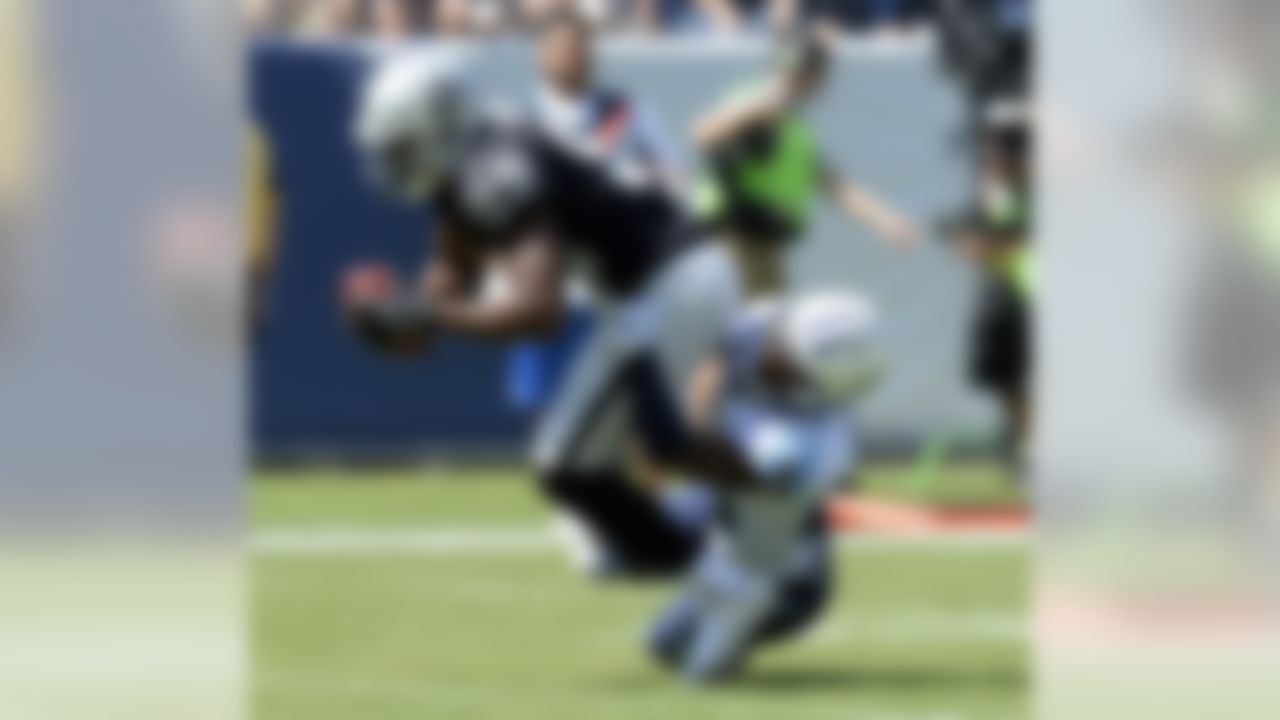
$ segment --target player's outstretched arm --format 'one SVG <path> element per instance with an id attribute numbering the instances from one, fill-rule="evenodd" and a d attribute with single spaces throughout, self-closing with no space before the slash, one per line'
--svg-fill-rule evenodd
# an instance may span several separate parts
<path id="1" fill-rule="evenodd" d="M 733 3 L 728 0 L 694 0 L 701 11 L 709 21 L 716 32 L 727 34 L 735 33 L 741 30 L 743 26 L 743 19 L 740 13 Z"/>
<path id="2" fill-rule="evenodd" d="M 781 86 L 773 84 L 762 90 L 734 98 L 712 109 L 697 120 L 692 128 L 692 138 L 696 146 L 703 152 L 712 152 L 732 142 L 749 130 L 772 122 L 786 110 L 787 98 Z"/>
<path id="3" fill-rule="evenodd" d="M 690 380 L 686 405 L 693 442 L 688 463 L 702 482 L 718 487 L 741 487 L 755 482 L 754 474 L 746 460 L 731 443 L 725 441 L 716 431 L 716 417 L 723 399 L 727 374 L 726 361 L 722 353 L 713 353 L 702 361 Z"/>
<path id="4" fill-rule="evenodd" d="M 919 242 L 920 234 L 919 229 L 888 202 L 866 186 L 843 176 L 830 165 L 824 162 L 819 169 L 822 184 L 833 201 L 852 222 L 864 224 L 891 245 L 904 248 L 913 246 Z"/>
<path id="5" fill-rule="evenodd" d="M 465 240 L 457 229 L 447 221 L 437 224 L 434 240 L 433 259 L 423 271 L 419 289 L 428 305 L 438 305 L 456 298 L 462 298 L 472 295 L 479 286 L 482 267 L 482 258 Z"/>
<path id="6" fill-rule="evenodd" d="M 715 417 L 722 398 L 726 375 L 725 362 L 719 353 L 714 353 L 703 360 L 693 374 L 689 384 L 686 403 L 691 426 L 698 431 L 709 431 L 714 427 Z"/>
<path id="7" fill-rule="evenodd" d="M 420 308 L 412 289 L 405 285 L 394 268 L 383 262 L 366 262 L 349 268 L 342 278 L 341 299 L 345 320 L 353 332 L 369 346 L 386 354 L 397 356 L 414 356 L 426 349 L 430 339 L 430 326 Z"/>
<path id="8" fill-rule="evenodd" d="M 437 325 L 431 309 L 451 298 L 469 296 L 478 284 L 480 259 L 450 224 L 441 222 L 435 229 L 433 259 L 424 270 L 417 285 L 406 285 L 396 271 L 385 263 L 376 262 L 359 264 L 349 269 L 343 277 L 341 292 L 343 308 L 347 323 L 366 344 L 384 353 L 397 356 L 417 355 L 428 348 Z"/>
<path id="9" fill-rule="evenodd" d="M 688 408 L 676 397 L 669 396 L 658 361 L 651 355 L 643 354 L 631 359 L 623 374 L 631 393 L 631 404 L 644 450 L 649 460 L 670 470 L 682 473 L 700 482 L 719 487 L 740 487 L 752 482 L 751 470 L 739 453 L 710 427 L 701 427 L 697 420 L 689 417 Z"/>
<path id="10" fill-rule="evenodd" d="M 505 279 L 508 290 L 497 297 L 487 297 L 477 292 L 448 292 L 443 281 L 437 281 L 435 291 L 429 291 L 430 314 L 438 327 L 482 339 L 506 340 L 549 335 L 559 328 L 564 318 L 564 263 L 560 247 L 547 233 L 539 231 L 526 236 L 492 257 L 494 270 Z"/>

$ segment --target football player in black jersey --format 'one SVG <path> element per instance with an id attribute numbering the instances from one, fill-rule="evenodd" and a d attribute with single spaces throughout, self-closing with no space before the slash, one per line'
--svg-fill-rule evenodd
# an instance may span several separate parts
<path id="1" fill-rule="evenodd" d="M 739 301 L 734 265 L 716 243 L 707 242 L 681 206 L 641 164 L 540 132 L 535 125 L 483 113 L 471 100 L 458 65 L 433 54 L 421 53 L 392 59 L 376 70 L 361 101 L 356 140 L 384 186 L 407 201 L 429 203 L 437 218 L 431 257 L 419 286 L 404 289 L 387 270 L 364 267 L 348 275 L 344 301 L 355 329 L 375 346 L 399 352 L 424 350 L 436 330 L 507 341 L 551 332 L 559 325 L 570 268 L 583 267 L 599 299 L 597 328 L 536 429 L 532 452 L 539 478 L 549 497 L 573 519 L 585 569 L 604 574 L 647 574 L 682 570 L 697 548 L 698 538 L 667 516 L 658 500 L 627 477 L 627 450 L 638 440 L 651 456 L 671 468 L 731 482 L 743 472 L 732 453 L 690 431 L 676 400 L 695 363 L 706 354 Z"/>

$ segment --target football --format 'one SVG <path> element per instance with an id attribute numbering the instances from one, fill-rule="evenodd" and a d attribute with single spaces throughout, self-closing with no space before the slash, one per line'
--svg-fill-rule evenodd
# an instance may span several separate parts
<path id="1" fill-rule="evenodd" d="M 344 309 L 350 314 L 358 314 L 362 311 L 387 302 L 396 296 L 401 290 L 401 281 L 397 272 L 387 263 L 375 261 L 359 263 L 347 269 L 343 275 L 341 286 L 341 298 Z"/>

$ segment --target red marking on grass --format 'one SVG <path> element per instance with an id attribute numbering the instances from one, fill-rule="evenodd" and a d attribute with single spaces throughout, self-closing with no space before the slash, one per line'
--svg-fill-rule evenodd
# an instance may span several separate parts
<path id="1" fill-rule="evenodd" d="M 1026 509 L 1018 507 L 974 508 L 935 507 L 899 502 L 861 498 L 842 498 L 830 503 L 828 515 L 834 527 L 847 531 L 881 531 L 895 533 L 909 533 L 947 531 L 982 531 L 1023 529 L 1029 525 L 1030 517 Z"/>

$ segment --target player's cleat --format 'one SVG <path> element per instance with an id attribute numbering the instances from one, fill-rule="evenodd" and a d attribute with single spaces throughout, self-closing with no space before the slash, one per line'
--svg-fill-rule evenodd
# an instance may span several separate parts
<path id="1" fill-rule="evenodd" d="M 552 534 L 566 550 L 573 568 L 587 577 L 599 578 L 608 577 L 617 573 L 619 562 L 600 540 L 582 520 L 567 512 L 561 512 L 556 515 L 552 525 Z"/>

